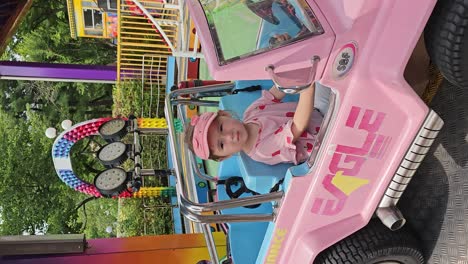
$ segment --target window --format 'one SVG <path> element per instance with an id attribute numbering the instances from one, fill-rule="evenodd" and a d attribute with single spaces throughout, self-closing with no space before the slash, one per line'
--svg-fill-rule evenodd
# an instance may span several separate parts
<path id="1" fill-rule="evenodd" d="M 249 56 L 257 54 L 302 40 L 311 36 L 318 35 L 323 33 L 323 29 L 310 8 L 304 0 L 246 0 L 242 1 L 222 0 L 199 0 L 202 6 L 215 44 L 219 62 L 222 65 Z"/>
<path id="2" fill-rule="evenodd" d="M 101 11 L 93 9 L 84 9 L 83 11 L 83 15 L 85 28 L 102 29 L 103 27 L 103 19 Z"/>
<path id="3" fill-rule="evenodd" d="M 98 6 L 100 8 L 105 12 L 116 12 L 117 10 L 117 0 L 97 0 Z"/>

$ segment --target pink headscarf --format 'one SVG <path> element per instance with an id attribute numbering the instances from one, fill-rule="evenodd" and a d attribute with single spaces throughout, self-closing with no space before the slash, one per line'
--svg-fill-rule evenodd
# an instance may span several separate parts
<path id="1" fill-rule="evenodd" d="M 193 116 L 190 123 L 194 128 L 193 136 L 192 141 L 194 151 L 196 155 L 202 159 L 208 159 L 210 155 L 210 152 L 208 144 L 208 129 L 210 125 L 217 116 L 217 113 L 213 112 L 207 112 L 197 116 L 198 115 Z"/>

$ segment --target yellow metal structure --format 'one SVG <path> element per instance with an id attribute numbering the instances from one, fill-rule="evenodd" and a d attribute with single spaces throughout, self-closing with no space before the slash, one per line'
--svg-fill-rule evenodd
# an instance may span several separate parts
<path id="1" fill-rule="evenodd" d="M 118 29 L 118 77 L 118 81 L 126 80 L 130 79 L 135 80 L 140 80 L 147 90 L 151 84 L 163 92 L 165 87 L 167 68 L 167 56 L 173 55 L 167 43 L 146 14 L 136 5 L 131 1 L 124 2 L 119 2 L 118 9 L 119 24 Z M 171 43 L 176 46 L 178 30 L 179 9 L 175 7 L 166 5 L 156 0 L 140 0 L 140 2 L 154 19 L 161 27 Z"/>
<path id="2" fill-rule="evenodd" d="M 138 121 L 138 127 L 141 128 L 167 128 L 167 123 L 165 119 L 163 118 L 139 118 Z"/>
<path id="3" fill-rule="evenodd" d="M 70 31 L 72 38 L 80 37 L 103 38 L 111 38 L 107 32 L 107 22 L 109 14 L 101 10 L 97 5 L 95 0 L 67 0 L 67 8 L 69 19 Z"/>

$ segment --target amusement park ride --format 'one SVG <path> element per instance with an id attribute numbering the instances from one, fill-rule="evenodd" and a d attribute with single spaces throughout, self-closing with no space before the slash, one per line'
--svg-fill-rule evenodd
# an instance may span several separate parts
<path id="1" fill-rule="evenodd" d="M 151 176 L 167 177 L 172 174 L 172 170 L 162 170 L 146 169 L 142 168 L 141 158 L 142 148 L 140 141 L 140 135 L 149 133 L 162 134 L 167 134 L 166 124 L 164 119 L 151 118 L 137 118 L 133 117 L 128 119 L 118 118 L 114 119 L 110 118 L 101 118 L 82 122 L 68 129 L 60 134 L 54 142 L 52 153 L 54 165 L 57 173 L 62 181 L 75 190 L 96 197 L 118 198 L 139 197 L 162 196 L 166 197 L 175 195 L 175 187 L 142 187 L 142 177 Z M 99 160 L 107 169 L 97 175 L 94 180 L 94 184 L 83 181 L 75 175 L 70 158 L 70 151 L 75 143 L 87 137 L 99 135 L 109 143 L 101 148 L 96 155 Z M 124 162 L 131 157 L 134 164 L 132 171 L 126 171 L 119 167 Z M 127 144 L 120 141 L 129 133 L 133 134 L 133 140 L 132 144 Z"/>
<path id="2" fill-rule="evenodd" d="M 172 170 L 157 170 L 142 168 L 138 166 L 139 155 L 138 150 L 139 144 L 124 144 L 120 142 L 110 142 L 106 149 L 100 152 L 99 156 L 106 165 L 109 170 L 98 177 L 96 182 L 83 180 L 74 172 L 69 155 L 75 143 L 93 135 L 98 136 L 100 125 L 110 118 L 99 118 L 77 124 L 63 132 L 55 142 L 52 155 L 54 163 L 57 167 L 57 174 L 63 182 L 75 190 L 97 198 L 104 197 L 131 197 L 135 198 L 161 196 L 172 198 L 173 203 L 177 204 L 174 186 L 160 187 L 153 187 L 141 186 L 142 177 L 155 174 L 160 176 L 169 174 Z M 158 259 L 170 263 L 182 263 L 195 262 L 208 256 L 201 234 L 180 234 L 183 230 L 179 221 L 179 231 L 175 230 L 178 235 L 150 236 L 129 238 L 95 239 L 82 240 L 75 253 L 82 253 L 77 255 L 57 254 L 71 251 L 53 250 L 61 248 L 52 246 L 45 247 L 44 240 L 47 236 L 40 241 L 44 246 L 38 247 L 31 251 L 21 249 L 17 251 L 5 251 L 5 244 L 2 237 L 1 243 L 0 262 L 4 263 L 57 263 L 65 261 L 67 263 L 82 263 L 83 257 L 87 261 L 97 261 L 104 256 L 115 263 L 126 263 L 130 260 L 136 258 L 142 261 Z M 2 61 L 0 65 L 0 79 L 11 79 L 53 81 L 86 82 L 114 83 L 119 79 L 118 67 L 111 66 L 49 64 L 37 62 L 16 62 Z M 13 1 L 0 4 L 0 8 L 3 12 L 0 16 L 0 22 L 2 26 L 0 32 L 0 51 L 4 50 L 16 27 L 32 5 L 33 0 L 25 1 Z M 163 133 L 164 119 L 141 118 L 131 119 L 124 118 L 126 129 L 131 132 L 135 131 L 129 128 L 133 124 L 139 125 L 138 134 L 142 134 L 141 130 L 150 131 L 149 127 L 154 128 L 152 133 Z M 183 10 L 183 4 L 169 4 L 165 1 L 144 1 L 137 1 L 142 6 L 154 3 L 168 14 L 173 11 Z M 127 156 L 136 162 L 132 171 L 124 173 L 121 169 L 115 168 L 116 164 Z M 110 176 L 115 174 L 120 177 L 110 185 L 99 180 Z M 139 8 L 131 1 L 126 1 L 121 8 Z M 198 189 L 206 194 L 208 189 L 206 183 L 197 185 Z M 180 38 L 190 27 L 188 26 L 179 31 L 175 39 Z M 220 237 L 217 240 L 223 252 L 224 239 Z M 167 68 L 168 72 L 175 72 L 175 64 Z M 133 18 L 144 17 L 144 13 L 138 12 Z M 56 244 L 66 245 L 65 238 Z M 5 237 L 7 244 L 15 238 Z M 47 254 L 56 253 L 52 255 L 38 255 L 33 256 L 29 254 Z M 190 51 L 191 57 L 199 55 Z M 8 255 L 26 255 L 22 256 L 6 257 Z M 113 151 L 119 152 L 118 156 L 114 156 Z M 84 1 L 86 5 L 95 1 Z M 186 16 L 176 16 L 183 20 Z M 181 23 L 168 22 L 177 25 Z M 140 71 L 131 70 L 132 73 Z M 118 161 L 112 158 L 118 157 Z M 25 253 L 16 254 L 21 251 Z M 10 242 L 10 246 L 15 245 Z"/>
<path id="3" fill-rule="evenodd" d="M 211 260 L 203 263 L 268 264 L 307 263 L 396 263 L 413 264 L 424 263 L 427 256 L 398 208 L 400 199 L 441 130 L 444 123 L 437 113 L 430 109 L 404 78 L 405 68 L 426 26 L 432 59 L 451 82 L 464 87 L 468 69 L 458 67 L 459 55 L 455 48 L 446 50 L 447 36 L 456 36 L 464 27 L 453 30 L 455 24 L 444 18 L 461 17 L 467 13 L 468 6 L 446 1 L 426 0 L 408 1 L 369 1 L 287 0 L 234 1 L 186 0 L 185 4 L 195 24 L 211 75 L 217 80 L 229 82 L 183 89 L 175 89 L 167 94 L 165 102 L 165 119 L 125 118 L 102 118 L 79 123 L 61 134 L 55 141 L 52 152 L 55 168 L 60 178 L 73 189 L 97 197 L 139 197 L 149 195 L 176 195 L 180 212 L 185 218 L 197 224 L 203 232 Z M 260 91 L 239 92 L 255 85 L 267 90 L 274 85 L 285 93 L 296 94 L 313 83 L 320 94 L 328 94 L 324 103 L 316 98 L 316 105 L 323 114 L 323 120 L 307 161 L 299 165 L 283 164 L 271 166 L 259 163 L 241 153 L 220 162 L 216 175 L 208 175 L 200 169 L 200 162 L 181 141 L 182 127 L 188 122 L 187 105 L 214 106 L 231 111 L 241 118 L 248 105 L 259 97 Z M 97 152 L 97 157 L 108 169 L 96 175 L 93 183 L 84 182 L 74 174 L 69 157 L 70 150 L 76 142 L 91 135 L 101 135 L 108 143 Z M 140 133 L 167 133 L 172 167 L 166 171 L 143 169 L 140 160 L 141 150 Z M 143 176 L 168 174 L 175 176 L 175 186 L 149 190 L 140 184 Z M 210 181 L 217 191 L 213 202 L 203 202 L 193 195 L 195 178 Z M 209 226 L 216 222 L 225 226 L 227 254 L 219 253 L 218 239 Z M 129 158 L 135 162 L 131 171 L 120 169 L 121 163 Z M 163 31 L 157 20 L 142 6 L 138 5 L 148 19 Z M 129 133 L 134 137 L 131 144 L 122 143 L 122 138 Z M 214 102 L 213 95 L 222 95 Z M 438 16 L 430 16 L 434 9 Z M 293 95 L 288 100 L 298 100 Z"/>
<path id="4" fill-rule="evenodd" d="M 328 102 L 324 116 L 309 158 L 302 165 L 283 164 L 268 166 L 255 161 L 242 153 L 221 161 L 216 177 L 211 177 L 217 188 L 217 201 L 209 203 L 200 203 L 189 198 L 183 175 L 197 169 L 193 154 L 177 142 L 174 108 L 183 124 L 187 122 L 181 114 L 181 104 L 216 105 L 241 117 L 248 105 L 258 97 L 259 93 L 234 93 L 247 85 L 241 81 L 174 91 L 166 96 L 165 114 L 168 122 L 170 149 L 175 156 L 174 171 L 177 178 L 179 202 L 182 214 L 190 220 L 202 224 L 211 257 L 211 263 L 220 263 L 209 227 L 213 223 L 227 223 L 228 256 L 231 263 L 409 263 L 425 263 L 423 249 L 397 206 L 399 201 L 442 128 L 444 123 L 437 113 L 430 109 L 404 78 L 405 69 L 425 28 L 429 50 L 433 60 L 449 80 L 465 88 L 467 68 L 459 67 L 462 61 L 458 46 L 468 47 L 458 32 L 467 32 L 463 26 L 454 28 L 454 17 L 465 17 L 468 9 L 450 1 L 423 0 L 410 2 L 398 1 L 332 1 L 324 0 L 206 1 L 186 0 L 197 30 L 211 75 L 217 80 L 250 80 L 249 85 L 261 85 L 265 90 L 274 85 L 285 93 L 295 94 L 315 83 L 317 91 L 328 91 Z M 221 97 L 219 102 L 200 100 L 220 91 L 232 94 Z M 457 43 L 447 49 L 447 42 Z M 466 256 L 466 250 L 461 250 L 461 257 Z M 189 163 L 193 169 L 186 170 Z"/>

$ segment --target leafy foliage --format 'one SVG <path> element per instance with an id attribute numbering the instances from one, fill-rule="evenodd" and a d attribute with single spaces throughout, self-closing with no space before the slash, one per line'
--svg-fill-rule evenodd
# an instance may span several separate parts
<path id="1" fill-rule="evenodd" d="M 64 186 L 55 174 L 50 153 L 52 143 L 43 136 L 45 126 L 41 117 L 31 112 L 27 112 L 28 120 L 19 122 L 1 110 L 0 115 L 0 140 L 3 150 L 0 154 L 0 175 L 2 183 L 0 187 L 0 203 L 2 210 L 2 222 L 0 229 L 1 235 L 29 233 L 35 234 L 50 230 L 59 230 L 63 233 L 76 232 L 78 227 L 73 220 L 77 216 L 73 210 L 74 198 L 69 195 L 61 195 L 72 190 L 64 190 Z M 62 217 L 57 220 L 57 216 Z"/>
<path id="2" fill-rule="evenodd" d="M 164 111 L 164 103 L 165 93 L 154 89 L 156 91 L 150 91 L 142 88 L 142 84 L 139 82 L 130 80 L 118 83 L 114 86 L 113 93 L 114 102 L 113 109 L 113 116 L 127 116 L 130 114 L 143 117 L 160 117 L 164 116 L 163 109 Z"/>
<path id="3" fill-rule="evenodd" d="M 70 119 L 76 123 L 96 117 L 111 116 L 112 104 L 116 103 L 113 109 L 115 115 L 159 116 L 162 112 L 162 103 L 158 112 L 156 108 L 159 98 L 155 96 L 151 103 L 152 96 L 146 90 L 142 99 L 140 84 L 130 82 L 117 85 L 113 88 L 108 84 L 97 84 L 4 80 L 0 80 L 0 145 L 3 149 L 0 153 L 0 235 L 15 235 L 27 232 L 33 234 L 85 233 L 87 238 L 108 237 L 119 235 L 163 234 L 172 232 L 170 209 L 148 210 L 145 216 L 142 211 L 145 205 L 156 206 L 167 203 L 167 198 L 153 198 L 145 200 L 129 199 L 122 201 L 120 207 L 115 199 L 97 199 L 86 204 L 86 214 L 81 210 L 76 211 L 76 206 L 84 199 L 88 197 L 75 191 L 60 181 L 55 172 L 50 153 L 53 141 L 44 136 L 45 129 L 51 126 L 59 129 L 61 120 Z M 69 63 L 105 65 L 115 63 L 116 49 L 108 40 L 89 38 L 72 39 L 70 35 L 65 1 L 35 0 L 32 8 L 22 23 L 1 59 L 58 63 Z M 92 182 L 97 170 L 103 169 L 91 153 L 99 148 L 99 142 L 90 144 L 88 150 L 82 150 L 88 142 L 79 142 L 72 148 L 72 159 L 74 171 L 85 181 Z M 144 163 L 150 166 L 165 168 L 165 141 L 161 138 L 150 138 L 145 143 Z M 161 181 L 152 181 L 151 185 L 161 185 Z M 112 232 L 106 232 L 107 227 L 112 227 Z M 116 216 L 125 216 L 120 219 Z"/>
<path id="4" fill-rule="evenodd" d="M 169 207 L 170 202 L 167 198 L 159 197 L 153 197 L 141 199 L 120 199 L 119 204 L 118 223 L 117 236 L 127 236 L 169 234 L 173 232 L 173 225 L 171 208 Z M 113 111 L 113 116 L 127 116 L 132 113 L 137 116 L 154 117 L 163 116 L 163 111 L 164 103 L 159 97 L 151 95 L 151 91 L 141 90 L 141 83 L 134 81 L 128 81 L 117 84 L 113 90 L 113 96 L 114 100 Z M 145 168 L 167 168 L 167 163 L 166 142 L 164 137 L 159 136 L 142 137 L 142 143 L 144 147 L 142 154 L 142 162 Z M 145 181 L 145 186 L 167 186 L 160 179 L 148 178 Z M 131 164 L 127 164 L 126 168 L 130 169 Z"/>
<path id="5" fill-rule="evenodd" d="M 98 238 L 115 237 L 117 233 L 115 230 L 117 227 L 117 223 L 118 199 L 98 199 L 93 201 L 86 204 L 86 216 L 81 209 L 77 221 L 81 223 L 85 224 L 83 231 L 87 238 Z M 112 232 L 106 232 L 107 227 L 112 227 Z"/>
<path id="6" fill-rule="evenodd" d="M 53 141 L 44 136 L 45 129 L 51 126 L 59 129 L 61 120 L 68 119 L 78 122 L 97 117 L 111 115 L 112 95 L 112 87 L 108 84 L 94 84 L 0 80 L 0 145 L 2 149 L 0 156 L 0 212 L 0 235 L 14 235 L 26 232 L 32 234 L 45 233 L 80 233 L 84 222 L 75 209 L 76 205 L 87 196 L 76 192 L 61 182 L 55 172 L 50 153 Z M 60 63 L 73 63 L 106 65 L 115 61 L 116 49 L 107 40 L 97 39 L 74 39 L 70 37 L 66 7 L 66 1 L 35 0 L 31 9 L 23 21 L 1 59 Z M 93 158 L 79 157 L 83 161 L 72 164 L 77 171 L 86 171 L 84 163 Z M 108 236 L 104 228 L 95 234 L 102 237 Z M 93 176 L 89 173 L 82 175 L 88 180 Z M 103 212 L 100 219 L 109 219 Z M 115 214 L 108 220 L 115 222 Z"/>
<path id="7" fill-rule="evenodd" d="M 34 4 L 17 31 L 13 40 L 9 45 L 8 52 L 12 60 L 16 60 L 18 54 L 25 61 L 68 63 L 77 64 L 98 64 L 103 65 L 115 62 L 116 48 L 107 39 L 91 38 L 82 38 L 72 39 L 70 34 L 69 23 L 67 13 L 66 1 L 35 0 Z"/>

